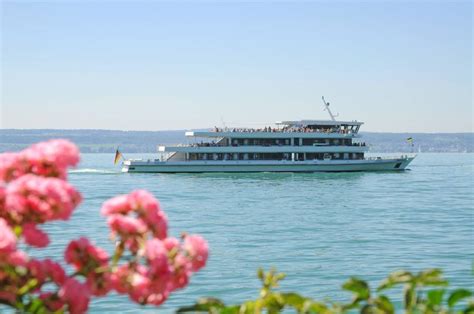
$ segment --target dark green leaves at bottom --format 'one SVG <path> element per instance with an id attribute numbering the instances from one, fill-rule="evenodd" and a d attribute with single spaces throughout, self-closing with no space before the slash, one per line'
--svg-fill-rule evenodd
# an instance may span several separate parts
<path id="1" fill-rule="evenodd" d="M 449 297 L 448 300 L 448 306 L 451 307 L 455 306 L 458 302 L 465 298 L 472 296 L 472 292 L 466 289 L 458 289 L 454 291 L 453 291 Z"/>

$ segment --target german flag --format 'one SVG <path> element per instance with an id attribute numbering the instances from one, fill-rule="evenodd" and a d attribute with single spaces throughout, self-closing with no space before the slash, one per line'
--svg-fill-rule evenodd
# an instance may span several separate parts
<path id="1" fill-rule="evenodd" d="M 116 165 L 123 156 L 122 155 L 118 148 L 116 150 L 114 161 L 114 165 Z"/>

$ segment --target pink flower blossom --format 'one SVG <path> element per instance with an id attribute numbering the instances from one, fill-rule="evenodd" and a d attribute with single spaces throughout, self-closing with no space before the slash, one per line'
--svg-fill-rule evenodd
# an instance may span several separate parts
<path id="1" fill-rule="evenodd" d="M 167 219 L 165 214 L 161 211 L 158 200 L 150 193 L 144 190 L 137 190 L 127 195 L 121 195 L 108 200 L 103 205 L 101 211 L 102 215 L 109 216 L 119 214 L 126 215 L 132 212 L 135 212 L 141 221 L 152 231 L 153 235 L 161 239 L 165 238 L 167 234 Z"/>
<path id="2" fill-rule="evenodd" d="M 180 243 L 178 239 L 173 237 L 170 237 L 163 240 L 163 244 L 167 251 L 169 252 L 174 250 L 175 251 L 179 250 L 180 246 Z"/>
<path id="3" fill-rule="evenodd" d="M 6 197 L 5 187 L 0 181 L 0 217 L 6 215 L 5 199 Z"/>
<path id="4" fill-rule="evenodd" d="M 28 260 L 28 256 L 25 252 L 18 250 L 14 252 L 9 254 L 6 260 L 10 265 L 17 266 L 21 266 L 25 267 L 27 264 Z"/>
<path id="5" fill-rule="evenodd" d="M 43 284 L 47 277 L 46 271 L 42 261 L 35 259 L 30 259 L 27 264 L 27 268 L 31 276 L 38 280 L 39 285 Z"/>
<path id="6" fill-rule="evenodd" d="M 161 211 L 146 209 L 140 217 L 145 223 L 152 232 L 154 236 L 160 239 L 165 239 L 167 236 L 167 231 L 168 227 L 167 218 L 165 214 Z"/>
<path id="7" fill-rule="evenodd" d="M 0 154 L 0 182 L 8 182 L 24 174 L 25 172 L 24 166 L 22 165 L 20 157 L 21 157 L 20 153 L 7 152 Z"/>
<path id="8" fill-rule="evenodd" d="M 111 277 L 110 273 L 106 272 L 99 273 L 95 272 L 90 272 L 87 276 L 86 283 L 90 290 L 93 296 L 103 296 L 107 294 L 112 288 Z"/>
<path id="9" fill-rule="evenodd" d="M 7 291 L 1 291 L 0 289 L 0 300 L 11 304 L 15 304 L 16 300 L 17 297 L 15 293 Z"/>
<path id="10" fill-rule="evenodd" d="M 22 156 L 26 159 L 31 166 L 30 172 L 41 176 L 66 178 L 66 173 L 67 167 L 74 166 L 79 162 L 79 151 L 76 145 L 69 141 L 60 139 L 57 139 L 35 144 L 21 152 Z"/>
<path id="11" fill-rule="evenodd" d="M 146 276 L 146 272 L 142 266 L 131 276 L 129 295 L 131 299 L 138 303 L 142 304 L 146 304 L 147 297 L 150 293 L 151 282 L 150 278 Z"/>
<path id="12" fill-rule="evenodd" d="M 127 214 L 131 211 L 133 210 L 132 205 L 129 201 L 129 199 L 128 195 L 121 195 L 110 199 L 105 202 L 104 203 L 101 209 L 101 214 L 105 216 L 115 214 Z"/>
<path id="13" fill-rule="evenodd" d="M 3 218 L 0 218 L 0 254 L 8 254 L 14 252 L 16 249 L 16 239 L 15 235 L 12 230 L 7 223 Z"/>
<path id="14" fill-rule="evenodd" d="M 43 302 L 47 308 L 50 312 L 56 312 L 60 310 L 64 307 L 65 303 L 61 300 L 57 294 L 52 292 L 50 292 L 40 293 L 39 297 Z"/>
<path id="15" fill-rule="evenodd" d="M 58 285 L 63 285 L 66 280 L 66 274 L 64 270 L 61 265 L 55 262 L 50 259 L 45 259 L 42 263 L 44 272 L 46 276 L 47 277 L 51 279 L 52 281 Z"/>
<path id="16" fill-rule="evenodd" d="M 170 270 L 170 266 L 168 262 L 168 253 L 165 247 L 162 242 L 158 239 L 152 239 L 147 241 L 145 249 L 145 253 L 150 269 L 150 273 L 153 277 L 157 277 L 161 280 L 165 280 L 169 276 Z"/>
<path id="17" fill-rule="evenodd" d="M 187 253 L 190 258 L 192 263 L 191 270 L 195 272 L 204 267 L 207 261 L 208 255 L 208 251 L 209 251 L 207 242 L 199 235 L 187 235 L 184 240 L 183 248 Z"/>
<path id="18" fill-rule="evenodd" d="M 135 218 L 116 214 L 110 216 L 107 221 L 110 227 L 113 232 L 125 237 L 129 236 L 133 236 L 142 235 L 148 230 L 145 224 L 139 220 Z"/>
<path id="19" fill-rule="evenodd" d="M 79 151 L 76 145 L 66 140 L 58 140 L 52 140 L 35 144 L 24 150 L 18 153 L 6 153 L 0 154 L 0 181 L 8 182 L 28 173 L 46 177 L 57 177 L 65 179 L 67 174 L 67 167 L 74 166 L 79 162 Z"/>
<path id="20" fill-rule="evenodd" d="M 139 216 L 152 232 L 154 236 L 158 237 L 160 239 L 166 238 L 167 234 L 167 219 L 166 215 L 162 212 L 158 201 L 152 194 L 147 191 L 143 190 L 134 190 L 129 196 L 130 200 L 137 212 Z"/>
<path id="21" fill-rule="evenodd" d="M 90 295 L 88 287 L 80 282 L 73 278 L 68 278 L 64 284 L 60 289 L 58 295 L 68 306 L 68 309 L 71 314 L 75 314 L 86 313 L 90 299 Z"/>
<path id="22" fill-rule="evenodd" d="M 67 220 L 70 216 L 73 210 L 81 202 L 81 196 L 75 188 L 65 181 L 55 178 L 44 178 L 29 174 L 21 177 L 11 182 L 6 189 L 5 205 L 8 210 L 8 214 L 11 220 L 21 223 L 35 222 L 36 223 L 43 223 L 47 221 L 60 219 Z"/>
<path id="23" fill-rule="evenodd" d="M 42 230 L 38 229 L 36 225 L 32 223 L 28 223 L 24 225 L 23 226 L 23 235 L 26 243 L 32 246 L 39 247 L 39 248 L 46 247 L 49 243 L 49 239 L 48 235 L 44 232 Z"/>
<path id="24" fill-rule="evenodd" d="M 91 244 L 87 238 L 82 237 L 77 240 L 74 240 L 70 242 L 65 251 L 65 261 L 69 264 L 73 265 L 77 270 L 81 270 L 85 268 L 89 271 L 98 267 L 102 266 L 106 266 L 109 258 L 107 252 L 102 249 Z"/>
<path id="25" fill-rule="evenodd" d="M 130 285 L 130 279 L 133 273 L 133 271 L 129 266 L 128 264 L 125 264 L 118 267 L 117 268 L 111 275 L 110 280 L 111 285 L 114 290 L 121 294 L 127 293 L 129 291 Z"/>
<path id="26" fill-rule="evenodd" d="M 172 273 L 172 277 L 169 283 L 169 290 L 172 291 L 183 288 L 189 283 L 189 279 L 191 275 L 191 263 L 185 256 L 180 253 L 178 253 L 175 258 L 174 261 Z"/>

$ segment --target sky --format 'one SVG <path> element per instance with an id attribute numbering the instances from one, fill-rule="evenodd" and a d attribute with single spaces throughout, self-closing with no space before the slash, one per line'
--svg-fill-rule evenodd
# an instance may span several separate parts
<path id="1" fill-rule="evenodd" d="M 357 120 L 366 122 L 361 131 L 394 132 L 472 132 L 474 118 L 472 97 L 473 49 L 472 18 L 473 6 L 471 1 L 243 1 L 239 2 L 185 1 L 42 1 L 2 1 L 1 6 L 1 85 L 0 128 L 106 129 L 125 130 L 165 130 L 202 128 L 225 125 L 255 127 L 283 120 L 312 119 L 328 119 L 321 100 L 323 94 L 340 120 Z"/>

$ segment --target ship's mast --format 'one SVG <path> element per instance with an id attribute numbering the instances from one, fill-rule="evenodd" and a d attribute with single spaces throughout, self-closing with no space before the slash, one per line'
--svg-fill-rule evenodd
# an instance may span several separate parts
<path id="1" fill-rule="evenodd" d="M 330 103 L 325 101 L 324 96 L 322 96 L 322 99 L 325 106 L 325 109 L 323 110 L 327 110 L 330 116 L 332 121 L 335 121 L 335 117 L 336 117 L 340 114 L 333 115 L 329 107 Z"/>

